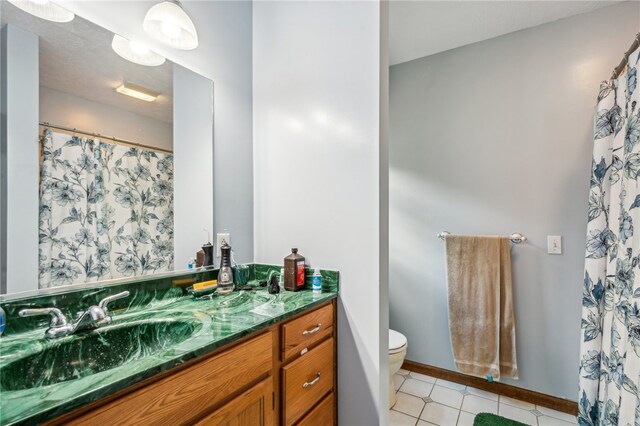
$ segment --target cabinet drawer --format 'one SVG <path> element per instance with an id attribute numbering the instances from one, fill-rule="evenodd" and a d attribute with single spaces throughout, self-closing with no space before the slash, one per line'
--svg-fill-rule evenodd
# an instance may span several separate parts
<path id="1" fill-rule="evenodd" d="M 142 388 L 134 391 L 78 418 L 71 420 L 68 424 L 141 425 L 171 425 L 192 424 L 193 417 L 213 407 L 223 399 L 271 371 L 273 359 L 273 332 L 268 332 L 217 355 Z"/>
<path id="2" fill-rule="evenodd" d="M 317 406 L 296 425 L 298 426 L 328 426 L 334 424 L 334 393 L 332 392 L 325 397 L 321 403 Z"/>
<path id="3" fill-rule="evenodd" d="M 285 424 L 290 425 L 299 419 L 334 387 L 334 339 L 330 338 L 309 352 L 282 368 L 282 379 L 284 410 L 283 417 Z"/>
<path id="4" fill-rule="evenodd" d="M 333 305 L 330 304 L 307 314 L 282 326 L 283 359 L 287 359 L 313 344 L 332 334 L 333 330 L 333 322 L 334 318 Z"/>

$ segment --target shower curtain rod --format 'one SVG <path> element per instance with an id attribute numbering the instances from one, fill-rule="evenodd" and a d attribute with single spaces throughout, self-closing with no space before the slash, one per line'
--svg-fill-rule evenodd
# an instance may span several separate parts
<path id="1" fill-rule="evenodd" d="M 79 133 L 85 135 L 106 139 L 105 142 L 111 141 L 116 144 L 118 144 L 140 148 L 155 151 L 166 153 L 173 154 L 172 150 L 165 149 L 148 145 L 137 143 L 129 140 L 113 137 L 115 136 L 104 135 L 97 133 L 89 132 L 63 126 L 53 125 L 47 122 L 39 122 L 41 126 L 65 131 L 75 133 Z"/>
<path id="2" fill-rule="evenodd" d="M 623 58 L 617 67 L 613 71 L 611 78 L 611 80 L 615 79 L 620 76 L 620 75 L 625 68 L 627 64 L 629 55 L 635 51 L 640 45 L 640 31 L 636 36 L 632 44 L 628 50 L 624 54 Z"/>

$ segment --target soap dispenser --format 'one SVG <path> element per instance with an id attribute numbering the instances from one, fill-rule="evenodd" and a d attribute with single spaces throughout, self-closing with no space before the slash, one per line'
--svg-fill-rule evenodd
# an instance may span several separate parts
<path id="1" fill-rule="evenodd" d="M 213 245 L 209 242 L 208 243 L 202 246 L 202 250 L 204 253 L 204 258 L 202 266 L 206 267 L 208 266 L 212 266 L 214 265 L 213 254 L 213 249 L 214 249 Z"/>
<path id="2" fill-rule="evenodd" d="M 207 240 L 208 242 L 202 246 L 202 250 L 204 254 L 204 259 L 202 265 L 203 266 L 205 267 L 214 265 L 213 249 L 213 245 L 211 243 L 210 232 L 205 228 L 202 229 L 206 232 L 207 232 Z"/>
<path id="3" fill-rule="evenodd" d="M 269 279 L 268 292 L 270 294 L 277 294 L 280 292 L 280 288 L 278 282 L 278 278 L 274 275 L 272 275 L 270 281 Z"/>
<path id="4" fill-rule="evenodd" d="M 218 279 L 217 294 L 227 294 L 232 292 L 234 288 L 233 274 L 232 270 L 231 261 L 231 247 L 226 242 L 220 247 L 221 255 L 221 259 L 219 271 L 218 275 Z"/>

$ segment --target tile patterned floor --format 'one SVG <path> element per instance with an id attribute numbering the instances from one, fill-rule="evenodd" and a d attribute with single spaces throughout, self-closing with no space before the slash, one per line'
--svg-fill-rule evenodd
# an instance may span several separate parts
<path id="1" fill-rule="evenodd" d="M 574 416 L 525 402 L 497 395 L 492 393 L 401 369 L 394 377 L 394 386 L 396 390 L 397 402 L 390 412 L 390 426 L 472 426 L 475 415 L 481 412 L 491 412 L 532 426 L 560 426 L 577 425 L 577 420 Z"/>

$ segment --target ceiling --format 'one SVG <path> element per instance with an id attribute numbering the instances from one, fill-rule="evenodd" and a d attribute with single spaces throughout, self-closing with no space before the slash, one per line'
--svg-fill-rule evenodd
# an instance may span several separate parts
<path id="1" fill-rule="evenodd" d="M 593 1 L 548 1 L 542 0 L 516 1 L 411 1 L 391 0 L 389 10 L 390 49 L 389 58 L 391 65 L 401 63 L 495 37 L 608 6 L 622 2 L 605 0 Z"/>
<path id="2" fill-rule="evenodd" d="M 3 27 L 7 22 L 39 35 L 39 57 L 40 85 L 56 90 L 135 113 L 158 120 L 171 123 L 173 114 L 173 64 L 168 61 L 157 67 L 148 67 L 135 64 L 120 57 L 111 48 L 113 33 L 77 16 L 69 23 L 56 23 L 40 19 L 22 11 L 8 2 L 2 0 L 1 23 Z M 131 82 L 161 94 L 154 102 L 146 102 L 122 95 L 114 90 L 124 82 Z"/>

